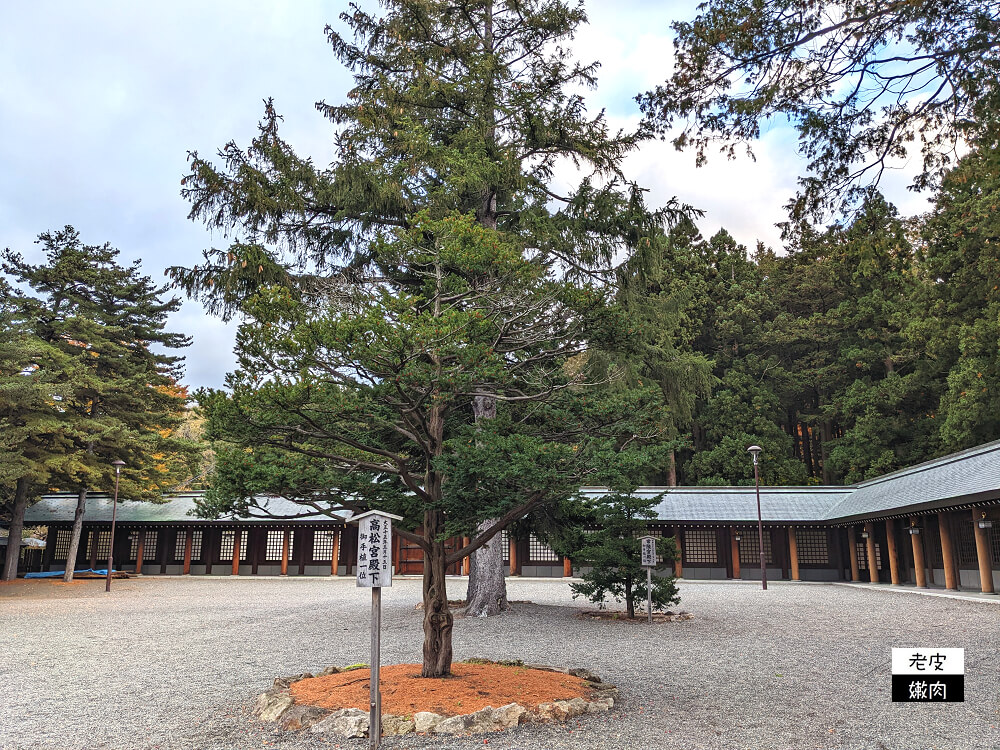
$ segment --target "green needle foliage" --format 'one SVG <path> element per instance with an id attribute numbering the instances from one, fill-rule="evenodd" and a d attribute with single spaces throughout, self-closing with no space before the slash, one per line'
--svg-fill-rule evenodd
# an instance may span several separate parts
<path id="1" fill-rule="evenodd" d="M 116 261 L 118 252 L 108 246 L 86 246 L 72 227 L 39 236 L 47 262 L 34 266 L 9 249 L 2 254 L 2 271 L 37 296 L 17 291 L 5 282 L 0 291 L 5 331 L 0 376 L 7 395 L 4 438 L 15 444 L 0 460 L 7 465 L 0 483 L 25 494 L 14 515 L 23 515 L 23 507 L 47 489 L 78 490 L 80 499 L 70 556 L 73 560 L 87 491 L 108 490 L 114 485 L 113 459 L 125 460 L 119 496 L 137 500 L 157 500 L 164 489 L 175 487 L 194 472 L 196 444 L 170 435 L 185 415 L 187 396 L 177 384 L 180 359 L 162 351 L 187 346 L 189 338 L 165 331 L 166 317 L 180 305 L 178 300 L 162 301 L 163 291 L 139 272 L 138 263 L 123 268 Z"/>
<path id="2" fill-rule="evenodd" d="M 926 348 L 928 376 L 940 399 L 939 408 L 926 410 L 935 418 L 944 448 L 952 450 L 967 448 L 1000 436 L 1000 276 L 1000 160 L 995 149 L 982 149 L 967 156 L 946 179 L 935 208 L 922 228 L 920 251 L 925 282 L 919 302 L 926 306 L 927 314 L 913 323 L 915 345 Z"/>
<path id="3" fill-rule="evenodd" d="M 0 508 L 8 518 L 10 540 L 20 539 L 25 509 L 34 499 L 38 490 L 69 478 L 76 479 L 85 471 L 75 449 L 81 434 L 79 427 L 68 415 L 62 404 L 71 399 L 84 382 L 86 374 L 75 360 L 57 347 L 34 334 L 33 320 L 25 316 L 18 302 L 22 299 L 4 279 L 0 277 Z M 12 542 L 7 547 L 2 580 L 12 580 L 16 575 L 20 546 Z"/>
<path id="4" fill-rule="evenodd" d="M 92 490 L 107 490 L 112 482 L 111 460 L 124 459 L 120 494 L 131 499 L 157 499 L 162 489 L 177 484 L 190 473 L 191 446 L 168 435 L 184 418 L 186 397 L 177 384 L 181 359 L 163 351 L 188 346 L 190 338 L 165 331 L 167 316 L 179 307 L 179 300 L 162 301 L 163 291 L 139 271 L 139 262 L 125 268 L 117 263 L 118 251 L 108 246 L 85 245 L 71 226 L 39 237 L 46 256 L 45 264 L 28 265 L 18 253 L 4 252 L 2 269 L 14 280 L 31 288 L 38 297 L 16 294 L 9 300 L 34 336 L 74 363 L 76 376 L 72 393 L 64 394 L 57 405 L 66 422 L 74 425 L 81 463 L 80 485 Z M 59 482 L 64 490 L 76 485 L 72 482 Z"/>
<path id="5" fill-rule="evenodd" d="M 637 385 L 597 392 L 595 385 L 626 380 L 617 356 L 628 337 L 628 314 L 613 304 L 616 263 L 653 252 L 666 224 L 682 212 L 678 205 L 651 210 L 620 166 L 647 133 L 610 131 L 602 114 L 588 116 L 581 92 L 595 83 L 596 64 L 578 64 L 566 46 L 585 17 L 581 5 L 558 1 L 464 0 L 452 3 L 393 0 L 377 16 L 354 6 L 341 16 L 353 38 L 327 28 L 335 55 L 355 75 L 345 103 L 316 105 L 334 127 L 334 154 L 325 168 L 296 153 L 279 133 L 280 117 L 268 101 L 258 137 L 246 148 L 227 143 L 218 165 L 193 153 L 183 189 L 194 217 L 237 237 L 229 249 L 206 251 L 204 266 L 169 269 L 177 285 L 218 315 L 243 317 L 237 338 L 239 369 L 227 378 L 228 392 L 202 393 L 209 437 L 217 442 L 217 477 L 202 512 L 213 515 L 236 507 L 259 513 L 255 493 L 278 493 L 325 512 L 381 507 L 406 516 L 399 532 L 425 550 L 424 676 L 443 676 L 450 670 L 452 621 L 445 592 L 444 567 L 482 547 L 506 525 L 623 465 L 646 467 L 645 449 L 667 429 L 660 390 Z M 443 540 L 454 533 L 473 537 L 466 549 L 447 552 Z"/>
<path id="6" fill-rule="evenodd" d="M 711 0 L 700 5 L 694 21 L 675 23 L 675 68 L 668 81 L 638 98 L 653 127 L 670 134 L 678 148 L 694 146 L 700 164 L 714 143 L 731 156 L 738 143 L 749 145 L 769 122 L 787 120 L 798 130 L 800 150 L 808 160 L 808 175 L 801 180 L 802 191 L 791 207 L 794 218 L 820 215 L 828 208 L 862 203 L 866 189 L 916 147 L 923 157 L 923 170 L 915 185 L 923 187 L 933 183 L 953 164 L 956 147 L 967 141 L 993 142 L 997 135 L 1000 89 L 1000 4 L 978 0 L 900 0 L 873 3 L 865 0 L 806 2 L 799 0 Z"/>
<path id="7" fill-rule="evenodd" d="M 647 600 L 647 574 L 641 563 L 640 537 L 647 534 L 649 520 L 657 518 L 654 508 L 660 497 L 642 497 L 623 492 L 612 492 L 587 502 L 587 523 L 592 529 L 577 536 L 579 545 L 570 552 L 574 568 L 591 568 L 580 576 L 584 582 L 569 584 L 575 598 L 582 596 L 604 609 L 608 598 L 625 605 L 628 618 L 634 618 L 637 605 L 642 606 Z M 680 601 L 671 566 L 677 554 L 674 539 L 659 537 L 656 541 L 659 562 L 652 575 L 651 601 L 654 611 L 664 610 Z"/>

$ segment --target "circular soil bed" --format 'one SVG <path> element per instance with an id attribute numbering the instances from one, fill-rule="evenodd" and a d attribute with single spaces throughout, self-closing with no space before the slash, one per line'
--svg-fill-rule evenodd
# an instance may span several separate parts
<path id="1" fill-rule="evenodd" d="M 585 668 L 566 668 L 517 662 L 495 662 L 478 658 L 453 664 L 451 677 L 429 679 L 420 677 L 420 664 L 387 665 L 382 668 L 382 733 L 389 736 L 414 732 L 457 735 L 502 731 L 525 723 L 562 722 L 584 714 L 608 712 L 618 699 L 618 691 Z M 275 679 L 274 688 L 258 696 L 253 713 L 262 721 L 278 723 L 284 729 L 346 737 L 367 737 L 370 717 L 368 709 L 370 671 L 366 665 L 344 668 L 329 666 L 316 676 L 307 673 Z"/>
<path id="2" fill-rule="evenodd" d="M 590 683 L 581 678 L 558 672 L 495 664 L 453 663 L 451 677 L 434 679 L 420 678 L 421 664 L 386 665 L 381 668 L 382 711 L 388 714 L 410 715 L 419 711 L 428 711 L 447 716 L 473 713 L 488 706 L 496 707 L 516 703 L 526 706 L 535 706 L 541 703 L 588 697 Z M 300 680 L 291 685 L 290 692 L 296 703 L 312 705 L 330 709 L 353 708 L 368 710 L 370 669 L 365 668 Z"/>

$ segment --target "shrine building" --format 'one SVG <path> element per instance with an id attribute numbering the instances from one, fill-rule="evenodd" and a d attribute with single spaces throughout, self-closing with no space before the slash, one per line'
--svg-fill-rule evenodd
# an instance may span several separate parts
<path id="1" fill-rule="evenodd" d="M 993 592 L 1000 582 L 1000 520 L 1000 440 L 850 486 L 760 487 L 767 578 L 797 581 L 862 581 Z M 340 518 L 314 513 L 303 515 L 303 506 L 278 498 L 258 499 L 271 517 L 241 517 L 207 520 L 192 515 L 199 493 L 178 493 L 160 504 L 123 501 L 118 505 L 114 558 L 116 568 L 151 575 L 352 575 L 357 542 L 357 529 Z M 650 534 L 675 537 L 681 552 L 674 573 L 684 579 L 760 579 L 756 492 L 752 487 L 642 487 L 636 492 L 659 498 Z M 75 492 L 46 495 L 26 511 L 25 526 L 48 526 L 45 550 L 25 565 L 33 571 L 61 570 L 65 568 L 76 501 Z M 512 540 L 504 531 L 505 566 L 510 576 L 570 576 L 572 565 L 533 535 Z M 109 496 L 95 492 L 88 496 L 76 568 L 102 568 L 107 563 L 112 507 Z M 393 556 L 397 576 L 423 573 L 420 547 L 395 536 Z M 456 576 L 468 571 L 468 559 L 449 568 Z M 605 490 L 590 486 L 583 494 L 598 495 Z"/>

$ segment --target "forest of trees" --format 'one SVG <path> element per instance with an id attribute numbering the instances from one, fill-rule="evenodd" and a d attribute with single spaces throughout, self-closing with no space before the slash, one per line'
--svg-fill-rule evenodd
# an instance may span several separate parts
<path id="1" fill-rule="evenodd" d="M 821 229 L 798 229 L 788 246 L 778 252 L 758 246 L 752 253 L 723 231 L 706 240 L 688 220 L 670 232 L 670 250 L 659 272 L 641 283 L 637 297 L 658 295 L 670 298 L 653 329 L 674 331 L 674 347 L 690 360 L 700 355 L 711 363 L 710 393 L 697 398 L 689 420 L 679 431 L 676 483 L 712 485 L 753 483 L 744 448 L 755 442 L 766 448 L 762 480 L 770 484 L 851 483 L 1000 437 L 997 410 L 1000 340 L 997 287 L 1000 268 L 996 155 L 977 153 L 966 156 L 946 178 L 932 211 L 925 217 L 905 220 L 877 193 L 871 191 L 850 222 Z M 649 483 L 671 484 L 670 467 L 665 466 Z"/>

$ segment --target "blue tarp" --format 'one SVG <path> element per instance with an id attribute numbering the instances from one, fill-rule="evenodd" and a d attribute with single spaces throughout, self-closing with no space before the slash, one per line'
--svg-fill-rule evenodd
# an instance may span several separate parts
<path id="1" fill-rule="evenodd" d="M 48 572 L 40 572 L 28 573 L 24 575 L 24 578 L 41 578 L 62 577 L 65 573 L 65 571 L 50 571 Z M 94 574 L 103 576 L 107 576 L 107 569 L 85 569 L 81 570 L 75 570 L 73 575 Z M 112 570 L 113 574 L 118 571 Z"/>

